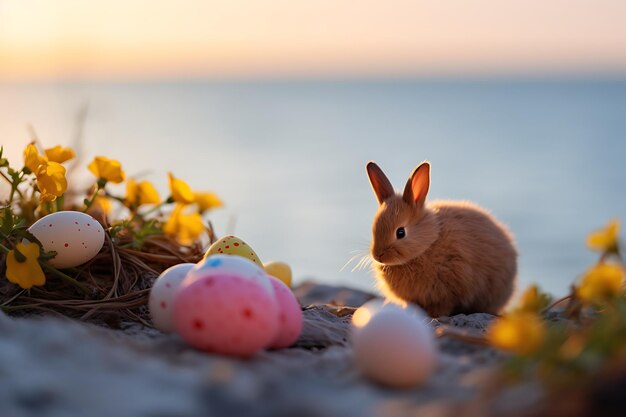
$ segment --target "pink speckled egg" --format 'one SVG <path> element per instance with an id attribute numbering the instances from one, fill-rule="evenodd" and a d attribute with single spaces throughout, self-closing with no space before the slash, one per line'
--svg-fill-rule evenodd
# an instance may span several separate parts
<path id="1" fill-rule="evenodd" d="M 173 316 L 175 329 L 186 342 L 198 349 L 233 356 L 250 356 L 269 346 L 274 339 L 278 326 L 278 313 L 277 304 L 272 294 L 268 293 L 259 283 L 236 274 L 215 273 L 209 269 L 203 276 L 188 277 L 175 295 Z"/>
<path id="2" fill-rule="evenodd" d="M 255 264 L 246 258 L 240 256 L 219 254 L 220 255 L 212 255 L 200 261 L 194 269 L 190 271 L 188 276 L 193 279 L 211 274 L 233 275 L 254 281 L 266 290 L 272 298 L 274 295 L 273 288 L 265 272 L 260 265 Z"/>
<path id="3" fill-rule="evenodd" d="M 278 330 L 269 347 L 273 349 L 279 349 L 288 347 L 294 344 L 301 334 L 303 323 L 303 319 L 301 307 L 295 296 L 286 284 L 274 276 L 268 275 L 268 276 L 273 287 L 278 307 Z"/>
<path id="4" fill-rule="evenodd" d="M 187 274 L 197 264 L 189 263 L 183 263 L 171 267 L 161 273 L 154 283 L 149 295 L 149 308 L 153 323 L 156 328 L 164 332 L 172 332 L 174 329 L 172 314 L 173 300 L 175 292 L 179 287 Z"/>

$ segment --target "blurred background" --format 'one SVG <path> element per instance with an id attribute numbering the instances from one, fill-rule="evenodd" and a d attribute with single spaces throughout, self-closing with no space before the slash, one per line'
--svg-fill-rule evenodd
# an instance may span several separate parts
<path id="1" fill-rule="evenodd" d="M 349 272 L 355 262 L 340 270 L 352 256 L 367 253 L 372 218 L 377 206 L 365 173 L 365 161 L 376 159 L 399 190 L 416 164 L 428 158 L 433 166 L 430 198 L 470 199 L 492 210 L 515 233 L 520 252 L 520 286 L 533 281 L 557 295 L 565 293 L 571 281 L 596 259 L 584 245 L 585 235 L 616 216 L 626 220 L 626 137 L 626 3 L 622 0 L 509 0 L 389 1 L 351 0 L 281 1 L 160 1 L 0 0 L 0 141 L 13 165 L 20 165 L 22 148 L 31 140 L 30 125 L 45 146 L 74 144 L 80 111 L 85 111 L 81 150 L 85 164 L 96 154 L 120 160 L 128 175 L 152 180 L 166 196 L 166 172 L 171 171 L 197 189 L 217 192 L 227 205 L 210 216 L 219 234 L 235 233 L 252 245 L 263 260 L 281 259 L 293 265 L 296 284 L 307 278 L 374 291 L 375 285 L 370 271 Z"/>

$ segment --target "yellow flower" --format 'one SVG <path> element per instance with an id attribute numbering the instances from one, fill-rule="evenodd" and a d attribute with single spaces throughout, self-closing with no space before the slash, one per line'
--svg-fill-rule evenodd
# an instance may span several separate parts
<path id="1" fill-rule="evenodd" d="M 541 292 L 537 285 L 530 285 L 522 295 L 518 309 L 522 311 L 531 312 L 539 312 L 548 306 L 550 301 L 550 297 L 546 294 Z"/>
<path id="2" fill-rule="evenodd" d="M 590 249 L 605 252 L 615 251 L 617 248 L 618 232 L 619 234 L 620 222 L 616 219 L 614 219 L 603 229 L 594 232 L 588 235 L 587 240 L 587 244 Z"/>
<path id="3" fill-rule="evenodd" d="M 127 192 L 125 201 L 127 205 L 131 207 L 147 204 L 159 204 L 161 201 L 157 189 L 148 181 L 137 182 L 132 178 L 127 181 Z"/>
<path id="4" fill-rule="evenodd" d="M 169 181 L 169 186 L 172 197 L 175 202 L 183 204 L 190 204 L 194 202 L 194 195 L 191 189 L 187 183 L 180 179 L 174 177 L 172 173 L 168 173 Z"/>
<path id="5" fill-rule="evenodd" d="M 31 143 L 32 144 L 28 144 L 24 151 L 24 162 L 25 162 L 24 166 L 29 170 L 34 173 L 36 173 L 40 165 L 46 162 L 46 157 L 39 155 L 38 151 L 35 145 Z"/>
<path id="6" fill-rule="evenodd" d="M 198 206 L 201 212 L 211 209 L 216 208 L 223 206 L 223 203 L 219 197 L 215 193 L 207 192 L 194 192 L 194 198 L 195 202 Z"/>
<path id="7" fill-rule="evenodd" d="M 546 331 L 545 324 L 539 316 L 533 313 L 527 312 L 519 312 L 506 315 L 495 321 L 489 328 L 487 334 L 488 339 L 493 346 L 525 356 L 536 352 L 540 347 L 544 340 Z"/>
<path id="8" fill-rule="evenodd" d="M 181 245 L 189 245 L 199 238 L 205 229 L 205 227 L 201 216 L 196 212 L 189 214 L 183 213 L 184 205 L 180 204 L 177 204 L 163 228 L 164 232 L 168 235 L 174 237 Z"/>
<path id="9" fill-rule="evenodd" d="M 40 165 L 36 173 L 37 185 L 41 194 L 40 199 L 43 201 L 52 201 L 63 194 L 67 188 L 67 181 L 65 177 L 66 169 L 61 164 L 54 162 L 47 162 L 41 165 Z"/>
<path id="10" fill-rule="evenodd" d="M 587 271 L 583 277 L 581 285 L 577 288 L 577 294 L 582 301 L 589 303 L 596 304 L 600 304 L 616 296 L 620 293 L 622 287 L 624 276 L 624 272 L 620 266 L 606 263 L 599 263 Z"/>
<path id="11" fill-rule="evenodd" d="M 8 280 L 24 289 L 28 289 L 35 285 L 41 286 L 45 284 L 46 279 L 38 260 L 40 253 L 39 245 L 33 243 L 29 244 L 17 243 L 16 248 L 22 256 L 17 255 L 13 249 L 7 254 L 6 263 L 7 268 L 6 273 Z M 21 262 L 17 259 L 21 257 Z"/>
<path id="12" fill-rule="evenodd" d="M 59 163 L 63 163 L 75 157 L 74 151 L 70 148 L 64 148 L 58 145 L 52 148 L 45 149 L 45 154 L 48 160 Z"/>
<path id="13" fill-rule="evenodd" d="M 107 197 L 102 195 L 98 195 L 94 200 L 91 206 L 89 211 L 93 210 L 98 211 L 105 215 L 105 216 L 109 214 L 112 210 L 112 206 L 111 202 Z"/>
<path id="14" fill-rule="evenodd" d="M 115 183 L 119 183 L 123 182 L 125 178 L 125 174 L 121 167 L 121 164 L 117 161 L 102 156 L 98 156 L 88 165 L 88 169 L 100 180 Z"/>

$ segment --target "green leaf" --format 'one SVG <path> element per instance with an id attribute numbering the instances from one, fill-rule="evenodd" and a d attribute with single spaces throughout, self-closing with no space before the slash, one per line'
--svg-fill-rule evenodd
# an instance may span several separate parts
<path id="1" fill-rule="evenodd" d="M 19 229 L 26 228 L 26 219 L 21 217 L 16 217 L 17 223 L 15 223 L 14 227 L 15 229 Z"/>
<path id="2" fill-rule="evenodd" d="M 163 233 L 159 223 L 153 219 L 142 224 L 139 229 L 133 230 L 129 228 L 132 234 L 132 239 L 131 246 L 135 249 L 141 249 L 145 243 L 146 239 L 150 236 Z"/>
<path id="3" fill-rule="evenodd" d="M 47 261 L 54 258 L 58 254 L 56 251 L 52 251 L 46 252 L 42 251 L 40 255 L 39 259 L 43 261 Z"/>
<path id="4" fill-rule="evenodd" d="M 22 263 L 26 262 L 27 259 L 25 255 L 20 252 L 17 248 L 17 247 L 13 249 L 13 253 L 17 262 Z"/>
<path id="5" fill-rule="evenodd" d="M 0 277 L 5 277 L 6 275 L 6 256 L 2 255 L 1 257 L 0 268 Z"/>
<path id="6" fill-rule="evenodd" d="M 35 243 L 40 246 L 40 250 L 42 247 L 42 245 L 38 238 L 37 238 L 30 232 L 26 229 L 20 229 L 22 230 L 17 229 L 15 234 L 19 238 L 16 240 L 20 240 L 25 239 L 32 243 Z"/>
<path id="7" fill-rule="evenodd" d="M 2 215 L 0 218 L 0 232 L 5 236 L 9 236 L 13 230 L 15 223 L 15 218 L 10 207 L 6 206 L 2 211 Z"/>

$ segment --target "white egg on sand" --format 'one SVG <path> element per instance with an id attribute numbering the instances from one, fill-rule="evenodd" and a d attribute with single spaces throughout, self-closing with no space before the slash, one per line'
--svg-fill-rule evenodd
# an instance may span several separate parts
<path id="1" fill-rule="evenodd" d="M 41 242 L 43 248 L 45 252 L 54 251 L 58 254 L 47 263 L 56 268 L 70 268 L 86 263 L 98 254 L 104 243 L 105 233 L 99 222 L 92 217 L 84 213 L 75 211 L 61 211 L 46 215 L 33 224 L 28 230 Z"/>
<path id="2" fill-rule="evenodd" d="M 416 307 L 410 306 L 403 308 L 394 304 L 385 304 L 379 300 L 374 300 L 365 304 L 357 310 L 353 316 L 351 338 L 355 361 L 357 366 L 362 373 L 376 382 L 392 387 L 401 388 L 408 388 L 426 382 L 436 368 L 438 361 L 438 354 L 433 330 L 428 326 L 428 317 Z"/>
<path id="3" fill-rule="evenodd" d="M 162 272 L 155 281 L 150 292 L 149 301 L 149 309 L 154 326 L 163 332 L 171 332 L 174 330 L 173 317 L 173 303 L 174 295 L 189 272 L 197 264 L 191 263 L 183 263 L 171 267 Z"/>

